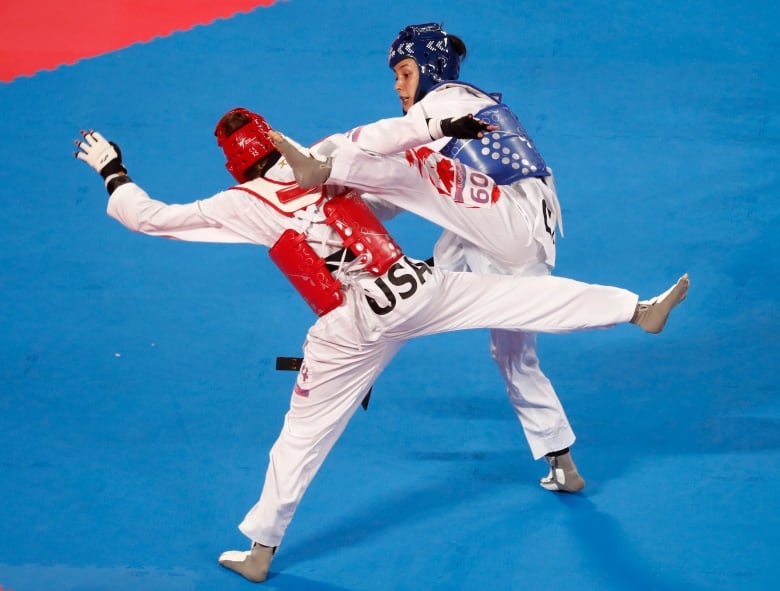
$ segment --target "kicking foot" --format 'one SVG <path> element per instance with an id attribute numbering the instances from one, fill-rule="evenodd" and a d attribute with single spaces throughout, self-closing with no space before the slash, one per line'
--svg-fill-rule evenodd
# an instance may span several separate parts
<path id="1" fill-rule="evenodd" d="M 540 485 L 547 490 L 552 491 L 575 493 L 583 489 L 585 485 L 585 481 L 579 474 L 569 451 L 559 455 L 549 455 L 545 456 L 545 460 L 550 464 L 550 470 L 548 475 L 540 480 Z"/>
<path id="2" fill-rule="evenodd" d="M 647 332 L 655 334 L 662 331 L 673 308 L 685 299 L 689 287 L 690 281 L 687 273 L 678 280 L 676 284 L 662 294 L 646 301 L 640 301 L 637 306 L 634 316 L 631 321 Z"/>
<path id="3" fill-rule="evenodd" d="M 269 131 L 268 136 L 293 170 L 294 177 L 299 186 L 306 189 L 321 185 L 329 178 L 332 167 L 330 159 L 323 161 L 316 158 L 306 149 L 276 131 Z"/>
<path id="4" fill-rule="evenodd" d="M 250 581 L 258 583 L 266 580 L 267 575 L 271 561 L 275 552 L 276 548 L 264 546 L 255 542 L 249 551 L 226 551 L 221 554 L 218 561 L 220 565 L 241 575 Z"/>

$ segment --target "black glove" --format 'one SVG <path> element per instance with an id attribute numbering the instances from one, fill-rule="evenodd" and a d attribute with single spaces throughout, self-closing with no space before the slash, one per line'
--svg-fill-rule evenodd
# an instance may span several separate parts
<path id="1" fill-rule="evenodd" d="M 490 125 L 486 122 L 475 118 L 473 114 L 469 114 L 458 118 L 446 118 L 441 120 L 440 127 L 443 135 L 460 139 L 474 139 L 481 138 L 485 131 L 491 131 L 497 129 L 495 125 Z"/>

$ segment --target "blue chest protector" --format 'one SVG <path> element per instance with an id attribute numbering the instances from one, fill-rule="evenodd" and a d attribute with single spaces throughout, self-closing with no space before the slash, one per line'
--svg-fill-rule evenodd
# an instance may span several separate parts
<path id="1" fill-rule="evenodd" d="M 499 184 L 510 184 L 523 178 L 550 176 L 550 171 L 516 116 L 506 104 L 499 103 L 481 110 L 474 115 L 479 118 L 499 127 L 498 131 L 486 132 L 483 138 L 468 140 L 453 139 L 440 150 L 443 155 L 457 159 L 462 163 L 490 176 Z"/>

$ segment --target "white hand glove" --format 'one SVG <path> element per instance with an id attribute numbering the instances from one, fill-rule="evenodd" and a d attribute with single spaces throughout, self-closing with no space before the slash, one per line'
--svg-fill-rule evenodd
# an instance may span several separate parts
<path id="1" fill-rule="evenodd" d="M 116 144 L 107 140 L 98 131 L 81 131 L 82 140 L 77 140 L 75 143 L 79 150 L 74 153 L 75 157 L 85 162 L 100 174 L 103 178 L 107 180 L 109 176 L 121 173 L 128 173 L 122 163 L 121 152 Z"/>

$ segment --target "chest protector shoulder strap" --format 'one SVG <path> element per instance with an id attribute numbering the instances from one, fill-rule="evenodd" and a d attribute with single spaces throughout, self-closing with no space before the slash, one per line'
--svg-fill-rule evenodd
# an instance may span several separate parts
<path id="1" fill-rule="evenodd" d="M 375 275 L 383 275 L 404 253 L 359 195 L 349 190 L 326 201 L 323 207 L 326 217 L 324 222 L 333 228 L 342 239 L 344 247 L 350 250 L 357 259 L 355 264 Z M 328 270 L 325 259 L 317 254 L 308 242 L 306 234 L 288 228 L 269 250 L 270 257 L 318 316 L 325 315 L 343 302 L 342 283 Z"/>

